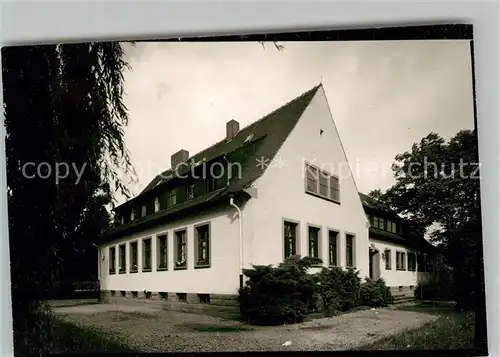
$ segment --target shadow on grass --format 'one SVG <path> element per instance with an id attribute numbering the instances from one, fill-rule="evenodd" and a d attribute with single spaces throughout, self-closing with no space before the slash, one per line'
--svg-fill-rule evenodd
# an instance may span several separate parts
<path id="1" fill-rule="evenodd" d="M 126 347 L 126 343 L 115 336 L 96 328 L 85 326 L 77 326 L 61 320 L 57 318 L 51 318 L 51 326 L 52 344 L 51 353 L 75 353 L 79 354 L 107 353 L 129 353 L 138 352 Z"/>
<path id="2" fill-rule="evenodd" d="M 200 332 L 213 332 L 220 333 L 229 332 L 233 332 L 248 331 L 249 329 L 244 327 L 238 326 L 197 326 L 199 327 L 194 327 L 194 330 Z"/>
<path id="3" fill-rule="evenodd" d="M 425 324 L 418 328 L 408 329 L 397 334 L 383 338 L 373 343 L 358 347 L 356 350 L 455 350 L 472 350 L 474 347 L 474 330 L 475 324 L 474 313 L 470 312 L 466 312 L 458 313 L 453 311 L 453 306 L 448 303 L 417 302 L 414 306 L 402 306 L 395 309 L 398 310 L 410 311 L 431 314 L 440 316 L 436 321 Z"/>

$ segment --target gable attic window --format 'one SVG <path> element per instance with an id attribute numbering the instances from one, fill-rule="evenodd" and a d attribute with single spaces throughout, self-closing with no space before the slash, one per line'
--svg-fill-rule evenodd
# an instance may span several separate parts
<path id="1" fill-rule="evenodd" d="M 155 197 L 154 206 L 154 212 L 158 212 L 160 209 L 160 202 L 159 197 Z"/>
<path id="2" fill-rule="evenodd" d="M 310 164 L 305 163 L 305 191 L 316 196 L 338 203 L 340 203 L 340 195 L 339 178 Z"/>

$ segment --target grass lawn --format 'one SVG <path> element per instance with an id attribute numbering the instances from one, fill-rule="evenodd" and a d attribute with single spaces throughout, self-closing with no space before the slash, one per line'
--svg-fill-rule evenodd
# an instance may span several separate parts
<path id="1" fill-rule="evenodd" d="M 415 329 L 409 329 L 395 335 L 384 338 L 371 344 L 362 346 L 356 349 L 363 350 L 410 350 L 433 349 L 473 349 L 474 329 L 475 324 L 474 313 L 470 312 L 458 313 L 453 311 L 451 306 L 447 304 L 429 303 L 418 303 L 413 306 L 402 306 L 398 308 L 400 310 L 413 311 L 431 314 L 435 314 L 440 317 L 434 322 L 429 323 Z"/>
<path id="2" fill-rule="evenodd" d="M 52 318 L 51 322 L 52 326 L 53 346 L 52 344 L 51 353 L 65 353 L 69 354 L 74 353 L 82 354 L 107 353 L 131 353 L 136 352 L 126 347 L 124 343 L 112 336 L 97 328 L 76 326 L 70 323 L 61 320 L 57 318 Z"/>
<path id="3" fill-rule="evenodd" d="M 96 328 L 77 326 L 72 324 L 52 315 L 40 314 L 33 318 L 38 326 L 37 331 L 29 332 L 16 335 L 23 339 L 16 342 L 15 337 L 15 355 L 23 356 L 28 355 L 65 354 L 75 354 L 80 355 L 84 354 L 105 353 L 132 353 L 136 352 L 126 347 L 125 343 L 105 332 Z"/>

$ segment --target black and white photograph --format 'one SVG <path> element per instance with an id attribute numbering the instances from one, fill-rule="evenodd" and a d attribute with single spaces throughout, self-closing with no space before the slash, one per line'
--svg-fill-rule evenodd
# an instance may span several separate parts
<path id="1" fill-rule="evenodd" d="M 472 25 L 441 25 L 412 27 L 113 42 L 82 42 L 2 47 L 2 71 L 14 349 L 15 355 L 203 352 L 366 351 L 464 351 L 487 355 L 486 310 L 480 192 L 481 168 L 477 128 Z"/>

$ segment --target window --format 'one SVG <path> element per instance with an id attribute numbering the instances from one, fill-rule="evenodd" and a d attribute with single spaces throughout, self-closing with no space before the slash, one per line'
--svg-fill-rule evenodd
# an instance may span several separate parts
<path id="1" fill-rule="evenodd" d="M 198 294 L 199 302 L 202 303 L 210 303 L 210 294 Z"/>
<path id="2" fill-rule="evenodd" d="M 373 220 L 373 226 L 378 229 L 385 230 L 385 222 L 383 218 L 378 217 L 374 217 Z"/>
<path id="3" fill-rule="evenodd" d="M 385 269 L 387 270 L 391 270 L 392 268 L 392 263 L 391 258 L 392 260 L 391 254 L 391 250 L 387 249 L 384 251 L 385 259 Z"/>
<path id="4" fill-rule="evenodd" d="M 393 233 L 397 233 L 397 226 L 395 222 L 391 222 L 391 232 Z"/>
<path id="5" fill-rule="evenodd" d="M 328 188 L 329 190 L 328 182 L 328 178 L 330 178 L 323 173 L 322 172 L 319 176 L 319 193 L 321 196 L 328 197 Z"/>
<path id="6" fill-rule="evenodd" d="M 123 225 L 125 222 L 125 217 L 123 216 L 121 216 L 120 219 L 121 224 Z"/>
<path id="7" fill-rule="evenodd" d="M 126 248 L 124 244 L 119 246 L 119 273 L 121 274 L 126 272 Z"/>
<path id="8" fill-rule="evenodd" d="M 210 267 L 210 251 L 209 249 L 210 245 L 210 228 L 209 223 L 201 226 L 196 227 L 196 246 L 195 244 L 196 252 L 196 267 Z"/>
<path id="9" fill-rule="evenodd" d="M 186 239 L 186 230 L 182 230 L 175 233 L 175 269 L 185 269 L 187 266 L 187 253 L 186 249 L 187 244 Z"/>
<path id="10" fill-rule="evenodd" d="M 307 191 L 314 193 L 318 193 L 318 170 L 315 168 L 311 166 L 306 164 L 306 187 Z"/>
<path id="11" fill-rule="evenodd" d="M 406 253 L 404 252 L 396 252 L 396 270 L 406 270 Z"/>
<path id="12" fill-rule="evenodd" d="M 309 257 L 315 258 L 319 258 L 319 245 L 320 229 L 316 227 L 311 227 L 310 225 L 309 230 L 309 246 L 308 253 Z"/>
<path id="13" fill-rule="evenodd" d="M 296 250 L 297 238 L 296 240 L 297 227 L 297 223 L 296 223 L 285 221 L 284 224 L 284 257 L 287 258 L 291 256 L 296 255 L 297 251 Z"/>
<path id="14" fill-rule="evenodd" d="M 186 196 L 188 200 L 194 198 L 194 191 L 195 185 L 193 184 L 189 184 L 186 188 Z"/>
<path id="15" fill-rule="evenodd" d="M 329 265 L 332 266 L 337 266 L 337 242 L 338 232 L 334 231 L 329 231 Z"/>
<path id="16" fill-rule="evenodd" d="M 168 268 L 168 253 L 167 238 L 167 234 L 162 234 L 164 235 L 160 235 L 157 237 L 158 257 L 158 270 L 167 270 Z"/>
<path id="17" fill-rule="evenodd" d="M 167 207 L 170 207 L 176 205 L 176 193 L 175 189 L 172 189 L 167 192 Z"/>
<path id="18" fill-rule="evenodd" d="M 130 265 L 130 270 L 129 268 L 130 273 L 136 273 L 138 270 L 138 243 L 136 242 L 131 242 L 130 244 L 129 251 L 130 257 L 129 261 Z"/>
<path id="19" fill-rule="evenodd" d="M 335 201 L 340 202 L 340 195 L 339 180 L 337 177 L 331 176 L 330 179 L 330 198 Z"/>
<path id="20" fill-rule="evenodd" d="M 141 217 L 145 217 L 147 214 L 147 209 L 146 205 L 143 205 L 141 208 Z"/>
<path id="21" fill-rule="evenodd" d="M 154 204 L 154 212 L 158 212 L 160 209 L 160 202 L 159 197 L 155 197 Z"/>
<path id="22" fill-rule="evenodd" d="M 145 272 L 151 271 L 151 269 L 152 263 L 151 265 L 152 255 L 151 242 L 151 238 L 145 238 L 147 239 L 143 239 L 142 245 L 143 251 L 143 266 L 142 271 Z"/>
<path id="23" fill-rule="evenodd" d="M 408 270 L 411 271 L 416 271 L 416 267 L 417 263 L 416 261 L 416 257 L 415 253 L 408 253 Z"/>
<path id="24" fill-rule="evenodd" d="M 306 172 L 306 192 L 308 192 L 319 196 L 336 202 L 340 202 L 340 198 L 339 181 L 338 177 L 336 177 L 309 164 L 306 164 L 305 170 Z"/>
<path id="25" fill-rule="evenodd" d="M 354 241 L 354 236 L 350 234 L 346 234 L 346 266 L 349 267 L 354 267 L 354 253 L 353 249 Z"/>
<path id="26" fill-rule="evenodd" d="M 131 210 L 131 214 L 130 218 L 131 216 L 131 220 L 132 222 L 135 218 L 135 211 L 133 207 Z"/>
<path id="27" fill-rule="evenodd" d="M 110 247 L 109 250 L 109 274 L 115 274 L 116 264 L 116 248 L 114 247 Z"/>

